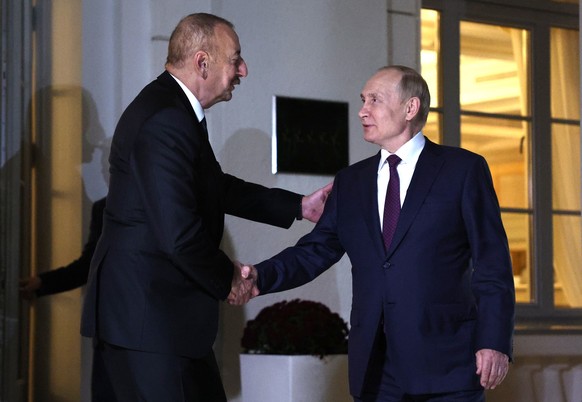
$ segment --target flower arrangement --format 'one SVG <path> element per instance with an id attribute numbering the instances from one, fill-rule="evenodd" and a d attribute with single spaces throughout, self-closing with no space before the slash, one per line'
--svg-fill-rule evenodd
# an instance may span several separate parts
<path id="1" fill-rule="evenodd" d="M 330 354 L 347 354 L 348 324 L 336 313 L 331 312 L 328 307 L 318 302 L 295 299 L 296 300 L 278 302 L 261 310 L 255 319 L 248 321 L 243 334 L 241 345 L 245 353 L 258 354 L 293 355 L 315 355 L 321 358 Z"/>

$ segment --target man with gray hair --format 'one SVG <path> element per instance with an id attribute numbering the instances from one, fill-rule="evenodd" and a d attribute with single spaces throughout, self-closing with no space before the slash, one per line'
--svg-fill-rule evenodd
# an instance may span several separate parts
<path id="1" fill-rule="evenodd" d="M 82 335 L 94 338 L 93 402 L 112 402 L 110 393 L 120 402 L 144 401 L 185 402 L 225 402 L 226 398 L 212 347 L 217 333 L 219 301 L 244 295 L 246 282 L 242 280 L 239 268 L 220 248 L 225 214 L 287 228 L 296 219 L 304 218 L 317 222 L 330 187 L 325 187 L 306 197 L 281 189 L 269 189 L 237 178 L 222 172 L 208 140 L 204 111 L 219 102 L 230 100 L 235 87 L 249 73 L 232 23 L 214 15 L 201 13 L 184 17 L 171 35 L 165 72 L 143 89 L 120 117 L 112 142 L 110 160 L 110 182 L 103 222 L 103 232 L 92 260 L 82 318 Z"/>

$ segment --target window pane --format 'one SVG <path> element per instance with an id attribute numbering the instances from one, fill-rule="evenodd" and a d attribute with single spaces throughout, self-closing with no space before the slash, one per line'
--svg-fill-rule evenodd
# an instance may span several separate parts
<path id="1" fill-rule="evenodd" d="M 529 208 L 530 204 L 529 187 L 530 178 L 529 163 L 529 151 L 530 125 L 526 122 L 517 120 L 490 118 L 470 116 L 461 116 L 461 146 L 485 157 L 490 167 L 496 192 L 502 208 Z"/>
<path id="2" fill-rule="evenodd" d="M 441 123 L 442 117 L 441 113 L 435 112 L 436 111 L 431 111 L 428 116 L 426 124 L 422 131 L 424 135 L 432 141 L 436 143 L 441 143 Z"/>
<path id="3" fill-rule="evenodd" d="M 522 303 L 531 303 L 533 299 L 533 281 L 535 277 L 532 273 L 531 254 L 530 250 L 531 238 L 531 215 L 526 213 L 502 213 L 503 224 L 507 232 L 512 262 L 514 280 L 516 291 L 516 301 Z"/>
<path id="4" fill-rule="evenodd" d="M 529 34 L 527 30 L 511 28 L 495 25 L 484 24 L 462 21 L 460 25 L 460 44 L 461 48 L 460 63 L 460 101 L 462 110 L 502 114 L 529 115 Z"/>
<path id="5" fill-rule="evenodd" d="M 551 46 L 551 101 L 552 117 L 556 118 L 580 120 L 580 102 L 579 104 L 580 90 L 579 51 L 579 38 L 578 31 L 565 29 L 552 28 L 550 32 Z"/>
<path id="6" fill-rule="evenodd" d="M 523 303 L 530 303 L 533 299 L 533 286 L 532 282 L 535 277 L 532 273 L 531 254 L 531 213 L 528 209 L 530 205 L 529 186 L 530 179 L 529 158 L 529 148 L 530 126 L 526 121 L 470 116 L 461 116 L 461 146 L 484 156 L 489 164 L 495 189 L 501 208 L 523 209 L 523 212 L 502 212 L 502 219 L 508 237 L 516 287 L 516 301 Z"/>
<path id="7" fill-rule="evenodd" d="M 556 306 L 565 308 L 572 307 L 582 307 L 582 249 L 582 231 L 580 213 L 581 206 L 580 187 L 581 179 L 580 170 L 581 166 L 580 155 L 580 131 L 578 125 L 560 124 L 553 124 L 552 129 L 552 201 L 554 213 L 553 224 L 553 246 L 555 281 L 555 292 L 554 297 Z"/>
<path id="8" fill-rule="evenodd" d="M 579 126 L 564 124 L 552 124 L 552 202 L 554 210 L 567 210 L 580 212 L 581 207 L 580 192 L 581 175 L 580 174 L 581 165 L 580 156 L 580 131 Z"/>
<path id="9" fill-rule="evenodd" d="M 421 12 L 421 72 L 428 84 L 431 95 L 431 107 L 441 107 L 439 80 L 440 63 L 439 62 L 440 42 L 439 21 L 440 15 L 436 10 L 422 9 Z"/>
<path id="10" fill-rule="evenodd" d="M 555 215 L 553 221 L 554 251 L 555 292 L 554 297 L 556 306 L 569 308 L 573 307 L 582 308 L 582 269 L 582 252 L 580 246 L 582 243 L 582 218 L 579 216 Z"/>

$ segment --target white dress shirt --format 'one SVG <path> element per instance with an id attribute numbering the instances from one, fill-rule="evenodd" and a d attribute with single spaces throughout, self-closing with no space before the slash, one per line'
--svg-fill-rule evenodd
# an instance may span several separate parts
<path id="1" fill-rule="evenodd" d="M 402 161 L 397 165 L 397 169 L 400 183 L 400 200 L 401 206 L 403 205 L 406 195 L 409 186 L 420 154 L 425 144 L 425 136 L 420 132 L 398 149 L 395 153 Z M 381 149 L 381 155 L 378 170 L 377 180 L 378 192 L 378 209 L 381 229 L 383 224 L 384 207 L 388 183 L 390 177 L 389 166 L 387 160 L 391 153 L 384 149 Z"/>
<path id="2" fill-rule="evenodd" d="M 200 103 L 192 92 L 187 88 L 185 84 L 176 77 L 174 75 L 170 74 L 177 82 L 180 86 L 186 95 L 192 106 L 197 117 L 200 123 L 205 116 L 204 111 Z"/>

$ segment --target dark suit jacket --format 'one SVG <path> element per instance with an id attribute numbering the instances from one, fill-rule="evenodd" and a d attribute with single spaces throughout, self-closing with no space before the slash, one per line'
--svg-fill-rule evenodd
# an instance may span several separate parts
<path id="1" fill-rule="evenodd" d="M 419 159 L 403 205 L 395 234 L 389 250 L 385 251 L 381 235 L 377 201 L 377 173 L 379 154 L 348 167 L 338 174 L 323 214 L 313 231 L 301 239 L 296 246 L 285 250 L 275 257 L 257 265 L 259 272 L 259 287 L 262 293 L 276 292 L 301 285 L 316 277 L 347 253 L 352 264 L 353 297 L 349 341 L 349 376 L 351 393 L 357 396 L 361 393 L 367 366 L 373 352 L 374 337 L 383 320 L 392 372 L 405 392 L 416 394 L 447 392 L 480 388 L 476 374 L 475 351 L 487 347 L 511 355 L 514 309 L 514 287 L 507 241 L 487 164 L 482 157 L 462 149 L 437 145 L 427 140 Z"/>
<path id="2" fill-rule="evenodd" d="M 88 239 L 83 248 L 81 255 L 77 259 L 66 266 L 38 274 L 42 284 L 40 288 L 35 292 L 37 296 L 44 296 L 71 290 L 86 284 L 92 257 L 102 230 L 102 223 L 103 211 L 105 207 L 105 197 L 93 203 L 91 214 L 90 229 Z"/>
<path id="3" fill-rule="evenodd" d="M 301 195 L 278 189 L 270 189 L 238 179 L 223 172 L 216 160 L 205 132 L 185 94 L 167 71 L 154 81 L 145 87 L 124 112 L 118 123 L 112 142 L 110 157 L 110 182 L 104 218 L 103 232 L 92 261 L 82 317 L 82 334 L 130 349 L 171 354 L 195 358 L 205 356 L 211 351 L 218 327 L 218 301 L 226 298 L 230 290 L 233 268 L 231 260 L 218 248 L 223 235 L 224 213 L 288 228 L 294 220 L 300 207 Z"/>

